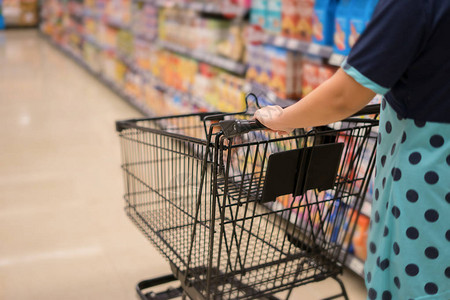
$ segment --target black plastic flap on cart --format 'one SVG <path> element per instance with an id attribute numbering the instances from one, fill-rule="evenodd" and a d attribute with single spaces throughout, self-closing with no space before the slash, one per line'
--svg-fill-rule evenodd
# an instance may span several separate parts
<path id="1" fill-rule="evenodd" d="M 333 188 L 335 183 L 344 145 L 343 143 L 333 143 L 275 153 L 270 155 L 267 168 L 265 180 L 261 202 L 264 203 L 274 201 L 280 196 L 290 194 L 297 196 L 304 194 L 308 190 L 313 189 L 317 189 L 321 191 Z"/>

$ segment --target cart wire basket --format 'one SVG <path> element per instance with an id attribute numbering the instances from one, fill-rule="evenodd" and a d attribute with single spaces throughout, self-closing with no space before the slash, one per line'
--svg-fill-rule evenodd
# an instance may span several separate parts
<path id="1" fill-rule="evenodd" d="M 276 295 L 284 291 L 288 299 L 293 288 L 329 278 L 337 279 L 343 293 L 328 298 L 347 297 L 345 288 L 337 276 L 342 273 L 348 247 L 374 168 L 379 106 L 369 106 L 356 115 L 343 121 L 325 126 L 308 129 L 297 129 L 290 135 L 282 136 L 266 130 L 247 113 L 228 114 L 208 113 L 118 121 L 115 126 L 120 135 L 125 186 L 125 210 L 129 217 L 169 262 L 173 274 L 139 283 L 136 290 L 142 299 L 278 299 Z M 145 293 L 144 289 L 177 280 L 179 288 Z"/>

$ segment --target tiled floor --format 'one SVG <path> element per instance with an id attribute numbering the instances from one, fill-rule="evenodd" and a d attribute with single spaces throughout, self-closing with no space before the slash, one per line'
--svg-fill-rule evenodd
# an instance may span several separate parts
<path id="1" fill-rule="evenodd" d="M 41 39 L 36 31 L 16 31 L 0 31 L 0 254 L 0 299 L 10 300 L 19 299 L 137 299 L 134 290 L 134 284 L 141 279 L 164 274 L 170 272 L 165 262 L 124 215 L 121 197 L 123 189 L 120 168 L 119 142 L 115 132 L 114 120 L 140 116 L 137 112 L 76 65 Z M 298 289 L 290 299 L 318 299 L 337 291 L 337 284 L 330 280 Z M 365 299 L 364 281 L 347 271 L 343 278 L 352 300 Z"/>

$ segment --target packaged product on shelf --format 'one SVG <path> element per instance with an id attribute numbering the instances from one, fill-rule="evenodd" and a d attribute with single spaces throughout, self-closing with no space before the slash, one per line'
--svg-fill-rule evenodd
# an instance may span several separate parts
<path id="1" fill-rule="evenodd" d="M 133 0 L 113 0 L 111 1 L 107 1 L 105 7 L 105 16 L 108 23 L 115 26 L 117 25 L 121 27 L 124 26 L 129 26 L 131 23 L 132 4 Z"/>
<path id="2" fill-rule="evenodd" d="M 300 19 L 299 4 L 299 0 L 282 0 L 282 16 L 281 27 L 283 36 L 291 38 L 299 38 L 300 36 L 299 31 L 298 33 Z"/>
<path id="3" fill-rule="evenodd" d="M 322 45 L 333 46 L 333 37 L 335 25 L 335 17 L 336 7 L 339 0 L 316 0 L 314 8 L 313 23 L 313 42 Z"/>
<path id="4" fill-rule="evenodd" d="M 3 17 L 6 25 L 17 25 L 20 23 L 21 13 L 21 1 L 19 0 L 3 0 L 2 10 L 3 14 Z"/>
<path id="5" fill-rule="evenodd" d="M 126 65 L 122 60 L 118 59 L 116 55 L 114 55 L 115 59 L 115 73 L 113 79 L 114 83 L 120 88 L 123 88 L 125 84 L 125 77 L 127 73 L 128 69 Z"/>
<path id="6" fill-rule="evenodd" d="M 303 97 L 303 64 L 304 56 L 300 53 L 295 53 L 296 59 L 295 57 L 294 70 L 295 73 L 294 78 L 295 78 L 294 89 L 295 89 L 293 97 L 289 98 L 292 100 L 297 100 L 302 97 Z"/>
<path id="7" fill-rule="evenodd" d="M 372 16 L 374 10 L 379 0 L 361 0 L 355 1 L 352 5 L 352 11 L 350 21 L 350 33 L 348 42 L 350 47 L 354 45 L 366 27 Z"/>
<path id="8" fill-rule="evenodd" d="M 258 59 L 260 66 L 260 70 L 257 82 L 265 86 L 269 86 L 270 81 L 272 77 L 271 52 L 272 46 L 264 46 L 260 48 L 261 50 L 260 55 Z"/>
<path id="9" fill-rule="evenodd" d="M 3 30 L 5 26 L 4 19 L 2 11 L 2 0 L 0 0 L 0 31 L 2 28 Z"/>
<path id="10" fill-rule="evenodd" d="M 98 28 L 98 24 L 95 19 L 85 17 L 84 20 L 84 32 L 85 36 L 90 38 L 90 40 L 92 40 L 96 39 L 101 42 L 104 42 L 105 39 L 102 30 Z"/>
<path id="11" fill-rule="evenodd" d="M 271 65 L 271 76 L 268 85 L 273 92 L 279 97 L 285 99 L 293 99 L 297 97 L 296 92 L 296 83 L 300 82 L 300 78 L 297 78 L 297 72 L 296 67 L 298 66 L 297 62 L 299 59 L 299 55 L 291 51 L 285 49 L 273 47 L 267 47 L 270 59 Z"/>
<path id="12" fill-rule="evenodd" d="M 173 94 L 167 93 L 165 94 L 164 95 L 164 101 L 166 101 L 167 105 L 167 111 L 171 114 L 182 114 L 186 113 L 190 111 L 190 107 L 188 105 L 189 101 L 185 98 L 185 95 L 179 94 Z M 167 115 L 167 112 L 165 112 L 164 115 Z"/>
<path id="13" fill-rule="evenodd" d="M 154 56 L 154 48 L 150 44 L 145 41 L 139 39 L 135 39 L 134 42 L 134 54 L 133 52 L 134 57 L 134 61 L 137 67 L 142 70 L 145 71 L 151 71 L 152 60 L 152 56 Z"/>
<path id="14" fill-rule="evenodd" d="M 222 41 L 226 39 L 228 34 L 228 31 L 230 24 L 228 21 L 216 20 L 212 19 L 208 19 L 205 24 L 207 29 L 204 33 L 206 38 L 206 45 L 205 49 L 201 49 L 206 52 L 211 53 L 217 53 L 217 45 Z"/>
<path id="15" fill-rule="evenodd" d="M 250 15 L 250 21 L 252 25 L 255 25 L 260 27 L 261 28 L 266 28 L 267 14 L 267 10 L 268 0 L 253 0 L 252 3 Z"/>
<path id="16" fill-rule="evenodd" d="M 132 33 L 130 31 L 120 30 L 118 31 L 117 32 L 117 43 L 114 48 L 123 56 L 128 58 L 132 56 L 133 54 L 134 48 L 134 42 Z"/>
<path id="17" fill-rule="evenodd" d="M 307 95 L 328 79 L 332 77 L 338 68 L 328 65 L 322 63 L 319 59 L 307 56 L 304 60 L 303 64 L 302 89 L 303 97 Z"/>
<path id="18" fill-rule="evenodd" d="M 106 46 L 111 49 L 115 49 L 118 43 L 118 30 L 119 29 L 111 27 L 102 25 L 100 27 L 103 29 L 100 31 L 104 33 L 102 44 L 102 45 Z"/>
<path id="19" fill-rule="evenodd" d="M 352 208 L 348 207 L 347 215 L 345 219 L 345 223 L 343 225 L 346 231 L 348 232 L 348 228 L 352 228 L 355 223 L 357 219 L 357 215 L 356 211 Z M 348 249 L 349 254 L 354 254 L 354 249 L 353 244 L 351 240 L 351 235 L 346 233 L 344 243 L 344 247 Z"/>
<path id="20" fill-rule="evenodd" d="M 352 7 L 354 0 L 341 0 L 338 4 L 336 9 L 335 22 L 334 42 L 333 47 L 334 52 L 340 54 L 344 55 L 348 55 L 350 51 L 349 38 L 351 32 L 350 27 L 350 20 L 352 12 Z"/>
<path id="21" fill-rule="evenodd" d="M 87 65 L 95 72 L 99 72 L 101 71 L 100 58 L 100 50 L 96 47 L 89 43 L 84 42 L 83 47 L 83 58 Z"/>
<path id="22" fill-rule="evenodd" d="M 132 29 L 133 33 L 139 38 L 151 41 L 157 37 L 158 13 L 158 9 L 153 3 L 133 1 L 133 8 Z"/>
<path id="23" fill-rule="evenodd" d="M 341 228 L 340 227 L 345 225 L 343 221 L 345 217 L 345 203 L 338 199 L 335 199 L 333 204 L 327 222 L 329 222 L 328 230 L 328 234 L 331 234 L 331 242 L 335 242 L 339 240 L 339 235 L 345 233 L 345 230 L 341 230 Z"/>
<path id="24" fill-rule="evenodd" d="M 319 85 L 323 83 L 329 79 L 335 74 L 338 69 L 338 68 L 333 66 L 322 64 L 321 66 L 320 64 L 318 75 L 318 81 Z"/>
<path id="25" fill-rule="evenodd" d="M 265 28 L 266 31 L 275 34 L 277 34 L 281 32 L 282 10 L 282 0 L 267 0 L 267 4 Z"/>
<path id="26" fill-rule="evenodd" d="M 242 92 L 244 83 L 245 83 L 243 79 L 229 74 L 224 72 L 220 72 L 217 79 L 217 83 L 219 95 L 218 94 L 219 101 L 217 107 L 219 111 L 230 112 L 237 112 L 245 110 L 245 94 Z"/>
<path id="27" fill-rule="evenodd" d="M 228 30 L 227 37 L 226 39 L 218 43 L 217 47 L 217 51 L 220 55 L 231 58 L 236 61 L 242 61 L 244 56 L 245 48 L 245 43 L 243 37 L 243 26 L 239 25 L 240 24 L 236 24 L 230 26 Z"/>
<path id="28" fill-rule="evenodd" d="M 307 59 L 305 59 L 303 63 L 302 70 L 303 68 L 302 87 L 302 91 L 303 97 L 307 95 L 315 89 L 318 85 L 319 80 L 318 79 L 318 71 L 319 67 L 318 63 L 313 62 Z"/>
<path id="29" fill-rule="evenodd" d="M 143 95 L 143 85 L 144 87 L 143 79 L 140 75 L 128 70 L 125 75 L 124 84 L 124 89 L 126 94 L 129 95 L 135 99 L 138 100 L 142 99 Z"/>
<path id="30" fill-rule="evenodd" d="M 368 217 L 364 215 L 360 215 L 357 221 L 357 223 L 353 237 L 352 242 L 355 256 L 364 261 L 366 260 L 367 256 L 367 241 L 369 226 L 370 221 Z"/>
<path id="31" fill-rule="evenodd" d="M 311 42 L 312 38 L 313 26 L 313 16 L 314 6 L 315 0 L 298 0 L 298 9 L 300 18 L 298 24 L 298 29 L 296 30 L 299 39 L 307 42 Z"/>
<path id="32" fill-rule="evenodd" d="M 228 20 L 216 19 L 202 17 L 191 11 L 187 12 L 179 9 L 172 8 L 168 8 L 161 11 L 158 22 L 160 40 L 169 43 L 171 47 L 177 48 L 182 52 L 192 50 L 194 54 L 199 56 L 211 54 L 217 54 L 231 58 L 237 61 L 241 61 L 245 49 L 242 35 L 244 27 L 244 23 L 232 22 Z"/>
<path id="33" fill-rule="evenodd" d="M 375 147 L 374 145 L 376 142 L 375 138 L 372 139 L 367 140 L 367 147 L 365 147 L 363 151 L 360 155 L 362 156 L 357 159 L 361 160 L 361 163 L 359 169 L 355 170 L 355 176 L 357 180 L 355 186 L 355 191 L 357 191 L 363 188 L 361 184 L 362 179 L 366 176 L 366 174 L 368 171 L 369 164 L 372 158 L 370 153 L 367 151 L 368 147 Z M 372 201 L 373 197 L 373 186 L 374 185 L 370 184 L 373 180 L 371 179 L 365 196 L 367 200 Z"/>
<path id="34" fill-rule="evenodd" d="M 261 67 L 260 58 L 258 58 L 262 55 L 262 51 L 263 47 L 261 46 L 248 45 L 247 48 L 247 62 L 248 66 L 246 76 L 247 80 L 251 81 L 252 82 L 257 82 L 261 72 Z"/>
<path id="35" fill-rule="evenodd" d="M 116 73 L 116 64 L 115 55 L 112 53 L 108 51 L 102 51 L 101 54 L 100 58 L 101 57 L 100 61 L 101 65 L 101 72 L 104 77 L 112 82 L 115 81 Z"/>
<path id="36" fill-rule="evenodd" d="M 36 25 L 38 21 L 38 5 L 37 0 L 30 0 L 26 1 L 21 1 L 20 4 L 20 9 L 21 11 L 19 23 L 20 26 L 29 26 Z"/>

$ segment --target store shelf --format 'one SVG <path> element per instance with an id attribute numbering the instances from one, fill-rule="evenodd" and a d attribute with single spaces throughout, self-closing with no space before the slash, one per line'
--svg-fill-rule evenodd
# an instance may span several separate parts
<path id="1" fill-rule="evenodd" d="M 125 23 L 119 20 L 113 18 L 107 17 L 105 20 L 106 24 L 112 27 L 114 27 L 123 30 L 130 30 L 131 28 L 130 24 Z"/>
<path id="2" fill-rule="evenodd" d="M 70 18 L 77 22 L 77 23 L 82 24 L 83 22 L 83 16 L 78 14 L 71 14 L 73 13 L 69 14 Z"/>
<path id="3" fill-rule="evenodd" d="M 134 34 L 136 33 L 133 34 L 135 39 L 149 43 L 151 43 L 155 42 L 156 38 L 147 36 L 143 34 Z"/>
<path id="4" fill-rule="evenodd" d="M 165 41 L 158 41 L 158 44 L 163 48 L 170 51 L 175 52 L 179 54 L 187 56 L 199 61 L 218 67 L 235 74 L 242 76 L 245 74 L 247 67 L 245 64 L 235 61 L 231 59 L 220 56 L 202 51 L 194 50 L 189 49 L 183 46 Z"/>
<path id="5" fill-rule="evenodd" d="M 83 13 L 83 17 L 88 18 L 92 18 L 98 20 L 102 19 L 101 18 L 101 15 L 99 13 L 92 11 L 89 9 L 84 9 Z"/>
<path id="6" fill-rule="evenodd" d="M 372 203 L 370 201 L 366 200 L 363 203 L 361 210 L 361 213 L 366 216 L 370 218 L 371 214 L 372 207 Z"/>
<path id="7" fill-rule="evenodd" d="M 243 17 L 248 13 L 248 9 L 240 7 L 234 6 L 227 6 L 221 7 L 213 3 L 205 3 L 199 2 L 183 3 L 167 0 L 157 0 L 156 3 L 158 7 L 167 7 L 165 8 L 176 7 L 182 9 L 190 10 L 203 13 L 232 16 L 237 17 Z"/>
<path id="8" fill-rule="evenodd" d="M 205 109 L 209 111 L 215 111 L 218 110 L 204 100 L 202 98 L 196 97 L 190 93 L 181 91 L 174 88 L 165 84 L 158 79 L 153 76 L 152 74 L 147 71 L 143 70 L 136 66 L 134 66 L 134 69 L 138 75 L 139 74 L 148 82 L 154 87 L 160 91 L 170 95 L 189 99 L 189 103 L 198 107 Z"/>
<path id="9" fill-rule="evenodd" d="M 363 261 L 352 254 L 348 254 L 347 259 L 345 263 L 346 268 L 347 267 L 355 273 L 360 276 L 364 278 L 364 263 Z"/>
<path id="10" fill-rule="evenodd" d="M 266 34 L 264 39 L 264 43 L 287 49 L 293 51 L 301 52 L 305 54 L 321 57 L 327 60 L 330 65 L 336 66 L 340 66 L 345 59 L 345 56 L 333 52 L 333 48 L 329 46 L 324 46 L 317 44 L 307 42 L 290 38 L 282 37 L 284 36 L 276 35 Z"/>
<path id="11" fill-rule="evenodd" d="M 87 42 L 96 47 L 99 49 L 106 51 L 115 51 L 115 49 L 113 47 L 100 43 L 97 39 L 92 36 L 85 34 L 84 36 L 83 34 L 83 39 Z"/>
<path id="12" fill-rule="evenodd" d="M 245 86 L 244 87 L 244 92 L 247 93 L 251 93 L 255 94 L 258 98 L 260 103 L 260 105 L 264 106 L 267 105 L 278 105 L 282 107 L 286 107 L 298 102 L 294 100 L 284 99 L 277 97 L 275 93 L 273 92 L 268 88 L 262 85 L 252 82 L 254 83 L 249 83 Z"/>
<path id="13" fill-rule="evenodd" d="M 328 60 L 328 63 L 331 65 L 335 66 L 340 67 L 346 58 L 346 56 L 340 54 L 334 53 L 333 53 Z"/>
<path id="14" fill-rule="evenodd" d="M 84 62 L 82 58 L 78 56 L 73 53 L 68 49 L 56 43 L 48 36 L 41 32 L 41 36 L 46 40 L 56 49 L 60 51 L 66 55 L 70 58 L 94 77 L 127 102 L 137 109 L 146 116 L 150 117 L 155 116 L 148 107 L 140 101 L 130 95 L 126 94 L 121 87 L 118 86 L 108 79 L 101 74 L 95 71 L 88 65 Z"/>
<path id="15" fill-rule="evenodd" d="M 91 67 L 85 63 L 83 59 L 66 48 L 54 42 L 53 40 L 43 33 L 40 34 L 53 46 L 64 53 L 101 82 L 126 101 L 138 109 L 142 113 L 147 116 L 153 116 L 153 114 L 147 106 L 132 96 L 125 93 L 122 88 L 101 74 L 91 69 Z M 153 86 L 153 87 L 170 95 L 187 98 L 191 104 L 203 109 L 211 111 L 216 111 L 216 109 L 201 98 L 196 97 L 189 93 L 180 91 L 172 87 L 166 85 L 156 78 L 154 77 L 148 72 L 141 69 L 132 63 L 130 59 L 123 55 L 115 53 L 117 54 L 117 58 L 124 62 L 131 71 L 139 75 L 147 82 Z M 98 45 L 97 41 L 91 37 L 86 36 L 90 42 Z"/>

